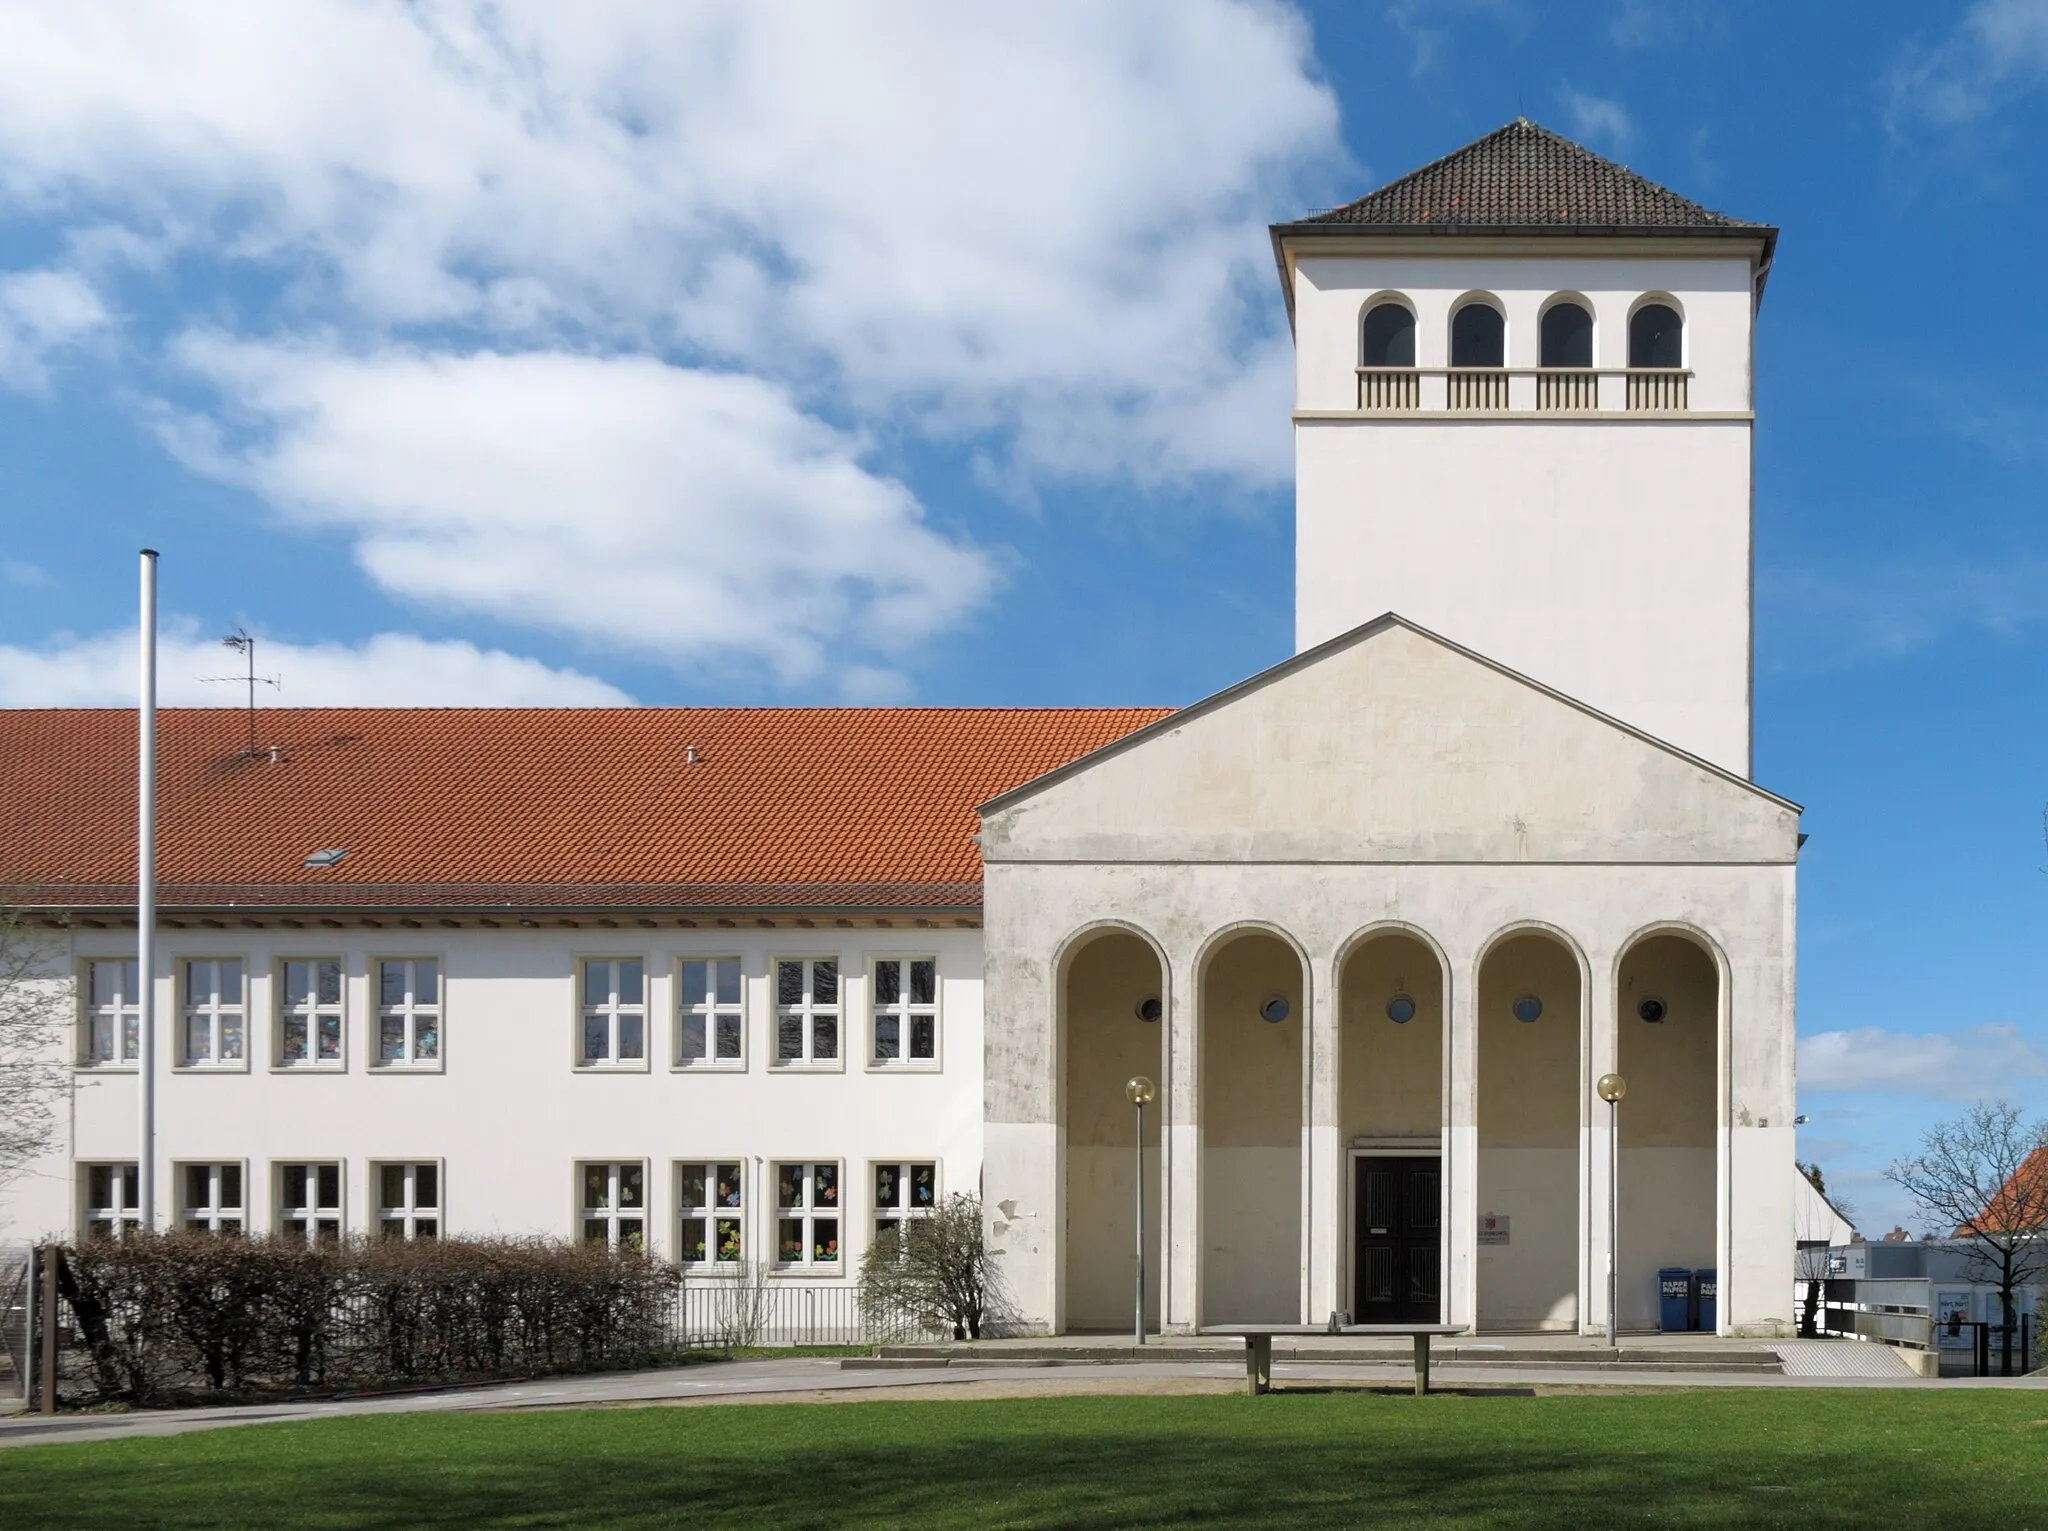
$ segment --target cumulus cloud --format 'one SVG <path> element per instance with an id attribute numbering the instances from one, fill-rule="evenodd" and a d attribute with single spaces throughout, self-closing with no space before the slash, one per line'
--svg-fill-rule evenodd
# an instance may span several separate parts
<path id="1" fill-rule="evenodd" d="M 1942 126 L 1956 126 L 1988 114 L 2048 80 L 2048 0 L 1980 0 L 1965 12 L 1952 30 L 1932 46 L 1910 52 L 1896 68 L 1891 81 L 1891 121 L 1895 129 L 1914 119 Z"/>
<path id="2" fill-rule="evenodd" d="M 1579 91 L 1566 84 L 1562 92 L 1563 102 L 1575 137 L 1598 144 L 1611 153 L 1626 153 L 1635 135 L 1633 120 L 1620 102 Z"/>
<path id="3" fill-rule="evenodd" d="M 288 642 L 259 636 L 260 670 L 282 680 L 278 693 L 264 692 L 264 701 L 297 706 L 571 706 L 630 705 L 632 698 L 593 676 L 459 640 L 430 640 L 408 634 L 385 632 L 357 644 Z M 63 636 L 38 647 L 0 645 L 0 707 L 131 706 L 136 702 L 137 634 L 133 629 L 83 636 Z M 158 645 L 159 699 L 166 706 L 240 705 L 245 697 L 241 686 L 209 683 L 208 678 L 231 673 L 239 662 L 189 620 L 170 622 Z"/>
<path id="4" fill-rule="evenodd" d="M 2048 1079 L 2048 1041 L 2010 1023 L 1989 1023 L 1940 1034 L 1909 1034 L 1873 1027 L 1823 1032 L 1801 1038 L 1798 1048 L 1798 1078 L 1802 1091 L 1886 1091 L 1954 1101 L 1978 1099 L 2010 1090 L 2017 1082 Z"/>
<path id="5" fill-rule="evenodd" d="M 192 8 L 165 0 L 108 13 L 56 6 L 16 19 L 0 68 L 0 193 L 102 225 L 115 206 L 145 235 L 172 228 L 225 258 L 290 267 L 372 325 L 459 324 L 498 339 L 549 337 L 641 348 L 680 347 L 782 381 L 814 403 L 908 417 L 938 436 L 998 430 L 1051 470 L 1161 478 L 1213 471 L 1271 484 L 1286 474 L 1285 391 L 1271 355 L 1282 338 L 1262 224 L 1301 205 L 1302 171 L 1338 160 L 1335 100 L 1311 72 L 1306 26 L 1277 5 L 1181 0 L 1103 6 L 1071 0 L 1018 11 L 937 4 L 564 7 L 540 1 Z M 1219 432 L 1210 401 L 1257 377 L 1265 408 Z"/>
<path id="6" fill-rule="evenodd" d="M 860 466 L 861 441 L 800 412 L 776 384 L 750 377 L 674 367 L 648 357 L 597 358 L 558 352 L 437 354 L 388 349 L 364 356 L 190 335 L 176 349 L 184 365 L 219 389 L 250 430 L 220 432 L 209 418 L 171 418 L 164 431 L 173 448 L 202 470 L 243 482 L 302 521 L 348 528 L 362 566 L 385 590 L 427 603 L 464 608 L 670 662 L 764 656 L 786 680 L 809 678 L 861 651 L 897 655 L 952 623 L 981 600 L 992 580 L 987 557 L 930 529 L 909 490 Z"/>
<path id="7" fill-rule="evenodd" d="M 48 362 L 54 353 L 79 344 L 109 324 L 109 315 L 98 293 L 79 273 L 65 270 L 44 269 L 0 273 L 0 386 L 24 392 L 42 392 L 49 386 Z"/>
<path id="8" fill-rule="evenodd" d="M 1201 477 L 1261 489 L 1287 480 L 1289 353 L 1263 225 L 1321 199 L 1342 159 L 1333 94 L 1315 75 L 1307 27 L 1291 8 L 1261 0 L 1054 0 L 1021 10 L 922 3 L 560 6 L 548 0 L 314 0 L 288 7 L 137 0 L 116 10 L 47 5 L 12 16 L 0 64 L 0 210 L 43 221 L 82 271 L 159 286 L 240 278 L 235 333 L 177 342 L 192 317 L 136 319 L 217 389 L 218 408 L 182 397 L 165 430 L 190 463 L 246 484 L 294 517 L 351 528 L 363 566 L 388 590 L 686 664 L 739 655 L 788 678 L 826 667 L 846 695 L 897 694 L 905 648 L 956 622 L 989 591 L 988 562 L 962 532 L 937 533 L 908 489 L 866 465 L 869 438 L 964 452 L 984 483 L 1027 498 L 1044 478 L 1173 487 Z M 17 387 L 35 384 L 38 351 L 18 346 Z"/>

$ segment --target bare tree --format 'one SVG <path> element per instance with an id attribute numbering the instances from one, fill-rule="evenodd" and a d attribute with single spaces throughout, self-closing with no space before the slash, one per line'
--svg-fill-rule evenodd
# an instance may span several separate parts
<path id="1" fill-rule="evenodd" d="M 68 995 L 61 979 L 61 945 L 51 932 L 17 908 L 16 890 L 0 887 L 0 1194 L 56 1145 L 62 1124 L 62 1103 L 71 1082 L 66 1042 Z"/>
<path id="2" fill-rule="evenodd" d="M 881 1333 L 910 1319 L 923 1329 L 951 1329 L 955 1339 L 978 1339 L 1007 1308 L 995 1263 L 998 1254 L 985 1245 L 981 1200 L 974 1194 L 955 1194 L 938 1205 L 928 1216 L 908 1220 L 870 1244 L 862 1262 L 860 1303 L 871 1330 Z"/>
<path id="3" fill-rule="evenodd" d="M 1997 1287 L 2002 1314 L 2003 1368 L 2009 1374 L 2016 1316 L 2014 1293 L 2048 1268 L 2048 1119 L 2025 1124 L 2019 1108 L 2004 1101 L 1980 1102 L 1962 1116 L 1928 1129 L 1916 1156 L 1894 1163 L 1885 1174 L 1913 1197 L 1932 1219 L 1970 1247 L 1966 1279 Z"/>
<path id="4" fill-rule="evenodd" d="M 1813 1188 L 1822 1206 L 1803 1201 L 1795 1208 L 1795 1280 L 1806 1284 L 1805 1298 L 1798 1316 L 1800 1336 L 1815 1337 L 1819 1332 L 1819 1324 L 1829 1266 L 1832 1236 L 1836 1219 L 1853 1223 L 1853 1209 L 1845 1202 L 1828 1197 L 1823 1172 L 1819 1163 L 1798 1163 L 1798 1169 Z"/>

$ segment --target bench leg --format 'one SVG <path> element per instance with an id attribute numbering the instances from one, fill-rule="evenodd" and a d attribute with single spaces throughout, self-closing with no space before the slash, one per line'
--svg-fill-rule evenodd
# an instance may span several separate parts
<path id="1" fill-rule="evenodd" d="M 1414 1337 L 1414 1367 L 1415 1395 L 1419 1397 L 1427 1395 L 1429 1386 L 1429 1355 L 1430 1335 L 1418 1333 Z"/>
<path id="2" fill-rule="evenodd" d="M 1247 1388 L 1249 1396 L 1257 1396 L 1270 1390 L 1271 1380 L 1271 1336 L 1246 1335 Z"/>

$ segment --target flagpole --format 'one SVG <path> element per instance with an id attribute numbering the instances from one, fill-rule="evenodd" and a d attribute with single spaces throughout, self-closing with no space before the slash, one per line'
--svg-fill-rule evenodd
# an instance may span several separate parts
<path id="1" fill-rule="evenodd" d="M 156 1230 L 155 1117 L 155 1004 L 154 943 L 156 919 L 156 862 L 157 646 L 156 582 L 158 552 L 145 548 L 140 552 L 139 631 L 137 936 L 138 1012 L 138 1219 L 144 1231 Z"/>

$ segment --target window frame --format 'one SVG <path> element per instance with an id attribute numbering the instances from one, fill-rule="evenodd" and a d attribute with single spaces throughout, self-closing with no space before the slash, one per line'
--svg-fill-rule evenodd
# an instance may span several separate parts
<path id="1" fill-rule="evenodd" d="M 943 1197 L 941 1173 L 944 1162 L 936 1154 L 931 1161 L 868 1160 L 866 1182 L 870 1195 L 868 1224 L 870 1238 L 879 1243 L 886 1223 L 900 1230 L 911 1222 L 931 1216 L 937 1209 Z M 922 1206 L 913 1204 L 910 1193 L 915 1184 L 915 1170 L 928 1167 L 931 1172 L 931 1202 Z M 899 1192 L 896 1202 L 886 1205 L 881 1200 L 878 1186 L 879 1172 L 886 1169 L 897 1171 Z"/>
<path id="2" fill-rule="evenodd" d="M 605 1246 L 609 1252 L 617 1252 L 623 1247 L 636 1247 L 642 1253 L 652 1253 L 648 1240 L 651 1215 L 650 1177 L 648 1160 L 623 1157 L 575 1160 L 573 1182 L 575 1243 L 586 1245 L 593 1242 L 588 1233 L 588 1223 L 601 1219 L 607 1223 Z M 591 1169 L 603 1169 L 607 1179 L 607 1192 L 613 1204 L 607 1208 L 594 1207 L 584 1190 Z M 638 1170 L 641 1201 L 637 1209 L 627 1209 L 622 1204 L 623 1171 Z M 623 1223 L 638 1222 L 639 1242 L 637 1246 L 622 1246 Z M 637 1217 L 622 1216 L 628 1210 L 637 1210 Z"/>
<path id="3" fill-rule="evenodd" d="M 372 955 L 367 962 L 369 1033 L 366 1045 L 369 1072 L 386 1074 L 437 1073 L 444 1070 L 447 1044 L 447 975 L 445 959 L 439 954 L 417 952 L 406 955 Z M 384 968 L 399 965 L 406 967 L 407 999 L 399 1006 L 386 1006 L 383 997 Z M 383 1055 L 383 1030 L 386 1019 L 396 1016 L 404 1025 L 405 1046 L 402 1057 L 387 1060 Z M 417 997 L 416 981 L 418 964 L 433 963 L 435 974 L 435 996 L 432 1004 L 422 1004 Z M 418 1021 L 424 1016 L 432 1017 L 435 1039 L 435 1056 L 429 1059 L 418 1058 Z"/>
<path id="4" fill-rule="evenodd" d="M 868 1024 L 866 1068 L 872 1072 L 937 1072 L 943 1068 L 943 984 L 937 951 L 910 952 L 870 954 L 865 967 Z M 886 1016 L 879 999 L 878 969 L 885 963 L 901 964 L 905 970 L 899 980 L 899 998 L 894 1009 L 901 1028 L 898 1034 L 898 1057 L 886 1059 L 880 1055 L 880 1023 Z M 909 965 L 916 962 L 931 962 L 933 970 L 932 999 L 928 1007 L 908 1000 Z M 909 1053 L 910 1025 L 917 1013 L 929 1008 L 932 1024 L 932 1051 L 930 1057 L 914 1057 Z"/>
<path id="5" fill-rule="evenodd" d="M 377 1241 L 411 1242 L 447 1238 L 447 1177 L 445 1160 L 433 1158 L 393 1158 L 369 1161 L 369 1200 L 374 1216 L 370 1233 Z M 383 1177 L 388 1170 L 398 1170 L 402 1173 L 403 1205 L 391 1206 L 384 1196 Z M 420 1170 L 432 1170 L 434 1177 L 435 1201 L 430 1205 L 419 1202 L 417 1194 L 417 1181 Z M 421 1221 L 431 1221 L 435 1226 L 433 1232 L 422 1234 L 417 1227 Z"/>
<path id="6" fill-rule="evenodd" d="M 346 1072 L 348 1064 L 348 992 L 350 976 L 346 959 L 339 954 L 322 955 L 279 956 L 273 962 L 270 976 L 271 1052 L 270 1070 L 283 1073 Z M 317 1001 L 318 979 L 314 974 L 314 1001 L 305 1011 L 309 1056 L 296 1062 L 286 1058 L 286 1036 L 289 1022 L 297 1017 L 289 1002 L 288 968 L 296 962 L 317 966 L 332 962 L 336 971 L 336 998 L 331 1005 Z M 319 1059 L 315 1038 L 317 1021 L 331 1012 L 335 1021 L 336 1055 L 333 1059 Z"/>
<path id="7" fill-rule="evenodd" d="M 338 1159 L 295 1159 L 273 1161 L 271 1177 L 272 1207 L 269 1221 L 273 1234 L 280 1239 L 300 1239 L 315 1249 L 328 1240 L 339 1245 L 348 1232 L 346 1217 L 346 1161 Z M 305 1197 L 295 1203 L 286 1193 L 286 1185 L 294 1172 L 303 1172 L 306 1189 Z M 334 1195 L 331 1205 L 326 1201 L 321 1183 L 323 1171 L 333 1171 Z M 304 1226 L 296 1231 L 286 1226 L 288 1221 L 300 1221 Z M 332 1229 L 321 1226 L 331 1222 Z"/>
<path id="8" fill-rule="evenodd" d="M 1363 368 L 1413 370 L 1418 366 L 1420 359 L 1419 316 L 1411 300 L 1404 294 L 1383 290 L 1368 298 L 1361 306 L 1358 317 L 1357 365 Z M 1404 313 L 1408 320 L 1409 346 L 1411 358 L 1408 362 L 1372 361 L 1366 355 L 1366 328 L 1373 315 L 1385 307 Z"/>
<path id="9" fill-rule="evenodd" d="M 248 1160 L 177 1160 L 173 1166 L 173 1184 L 178 1196 L 176 1228 L 181 1231 L 200 1231 L 223 1235 L 241 1236 L 248 1232 L 251 1182 Z M 189 1194 L 189 1177 L 193 1170 L 207 1171 L 210 1200 L 206 1206 L 195 1206 Z M 234 1170 L 239 1178 L 240 1197 L 236 1205 L 230 1206 L 220 1195 L 224 1172 Z M 231 1216 L 236 1224 L 231 1229 L 219 1226 Z"/>
<path id="10" fill-rule="evenodd" d="M 1446 353 L 1448 369 L 1455 371 L 1505 371 L 1511 360 L 1510 329 L 1505 305 L 1492 293 L 1474 291 L 1463 295 L 1452 304 L 1446 320 Z M 1462 314 L 1473 307 L 1486 308 L 1495 315 L 1501 326 L 1501 360 L 1497 362 L 1461 362 L 1457 360 L 1457 324 Z"/>
<path id="11" fill-rule="evenodd" d="M 739 1156 L 684 1159 L 673 1161 L 671 1178 L 675 1209 L 674 1261 L 680 1267 L 715 1274 L 730 1272 L 736 1275 L 744 1272 L 754 1242 L 746 1222 L 751 1208 L 747 1157 Z M 692 1171 L 703 1171 L 706 1200 L 702 1205 L 684 1201 L 684 1177 Z M 718 1188 L 726 1178 L 719 1172 L 726 1168 L 734 1169 L 739 1199 L 737 1205 L 718 1201 Z M 704 1224 L 704 1258 L 693 1257 L 685 1226 L 692 1221 Z M 737 1246 L 731 1259 L 716 1252 L 722 1247 L 721 1223 L 736 1223 Z"/>
<path id="12" fill-rule="evenodd" d="M 135 1072 L 139 1065 L 141 976 L 137 956 L 81 957 L 75 987 L 78 1007 L 78 1029 L 74 1066 L 96 1072 Z M 133 993 L 119 986 L 109 1019 L 109 1035 L 114 1045 L 112 1056 L 100 1057 L 96 1052 L 94 1034 L 104 1008 L 94 1000 L 93 979 L 96 968 L 117 964 L 123 971 L 119 984 L 126 985 L 127 970 L 134 970 L 136 979 Z M 126 1044 L 132 1039 L 135 1044 L 131 1050 Z"/>
<path id="13" fill-rule="evenodd" d="M 571 981 L 572 1002 L 575 1024 L 571 1042 L 575 1071 L 583 1073 L 616 1073 L 649 1072 L 654 1042 L 652 1023 L 656 1010 L 652 999 L 657 968 L 642 953 L 601 951 L 576 954 Z M 609 979 L 611 999 L 595 1008 L 586 1004 L 585 987 L 588 964 L 605 963 L 613 970 Z M 641 1049 L 638 1058 L 619 1059 L 619 1017 L 637 1008 L 641 1022 Z M 609 1056 L 593 1059 L 585 1055 L 586 1025 L 593 1010 L 606 1015 Z M 618 999 L 618 966 L 638 962 L 641 972 L 641 999 L 636 1006 L 623 1005 Z"/>
<path id="14" fill-rule="evenodd" d="M 81 1242 L 94 1242 L 104 1239 L 116 1242 L 141 1230 L 139 1206 L 139 1161 L 121 1160 L 83 1161 L 77 1166 L 79 1210 L 77 1222 Z M 108 1174 L 111 1194 L 105 1206 L 96 1206 L 92 1197 L 92 1177 L 99 1172 Z"/>
<path id="15" fill-rule="evenodd" d="M 1631 303 L 1627 313 L 1623 339 L 1624 361 L 1628 370 L 1634 372 L 1683 372 L 1689 370 L 1691 330 L 1689 316 L 1684 306 L 1671 294 L 1664 292 L 1643 292 Z M 1638 318 L 1651 307 L 1661 307 L 1671 312 L 1678 320 L 1679 360 L 1675 367 L 1665 367 L 1649 363 L 1639 365 L 1635 360 L 1635 332 Z"/>
<path id="16" fill-rule="evenodd" d="M 196 955 L 177 958 L 177 1055 L 174 1069 L 190 1073 L 248 1073 L 250 1066 L 249 1016 L 253 1008 L 253 973 L 245 956 L 220 955 L 214 956 Z M 230 962 L 240 968 L 241 998 L 237 1005 L 223 1005 L 218 998 L 218 968 Z M 192 969 L 202 964 L 214 969 L 214 998 L 207 1005 L 196 1004 L 192 995 Z M 221 1058 L 222 1017 L 233 1012 L 241 1021 L 239 1056 L 229 1059 Z M 191 1030 L 194 1020 L 203 1015 L 207 1019 L 210 1050 L 208 1057 L 195 1060 L 191 1055 Z"/>
<path id="17" fill-rule="evenodd" d="M 672 1027 L 670 1069 L 680 1072 L 745 1072 L 748 1067 L 748 993 L 750 978 L 745 959 L 736 952 L 684 953 L 677 956 L 669 974 L 673 1003 L 667 1007 Z M 727 962 L 736 964 L 739 997 L 736 1003 L 717 1002 L 715 977 L 709 992 L 714 996 L 701 1007 L 688 1007 L 685 971 L 689 963 L 717 964 Z M 685 1017 L 691 1010 L 701 1010 L 706 1022 L 707 1054 L 693 1059 L 683 1055 Z M 717 1021 L 727 1014 L 737 1015 L 740 1052 L 734 1058 L 717 1057 Z"/>
<path id="18" fill-rule="evenodd" d="M 1582 294 L 1575 291 L 1558 291 L 1542 303 L 1537 315 L 1537 365 L 1540 370 L 1582 372 L 1599 370 L 1600 322 L 1597 307 Z M 1545 347 L 1551 315 L 1566 307 L 1577 309 L 1586 319 L 1586 344 L 1588 359 L 1585 363 L 1553 363 L 1545 358 Z"/>
<path id="19" fill-rule="evenodd" d="M 843 1072 L 846 1066 L 848 965 L 842 953 L 778 953 L 770 956 L 768 978 L 771 1009 L 771 1069 L 784 1072 Z M 796 1006 L 785 1006 L 781 998 L 780 971 L 784 963 L 801 963 L 804 970 L 804 1000 Z M 799 1058 L 782 1057 L 781 1034 L 786 1009 L 801 1013 L 803 1050 Z M 835 965 L 837 990 L 832 1006 L 820 1007 L 815 1000 L 815 965 L 825 961 Z M 835 1049 L 832 1058 L 816 1057 L 817 1019 L 829 1011 L 835 1025 Z"/>
<path id="20" fill-rule="evenodd" d="M 769 1193 L 773 1200 L 768 1210 L 774 1250 L 771 1270 L 779 1274 L 844 1277 L 851 1266 L 848 1258 L 844 1161 L 836 1159 L 777 1159 L 769 1160 Z M 798 1168 L 803 1172 L 804 1202 L 798 1207 L 786 1207 L 781 1199 L 784 1168 Z M 813 1259 L 819 1234 L 818 1224 L 829 1221 L 833 1226 L 834 1259 Z M 784 1223 L 799 1222 L 804 1232 L 798 1242 L 804 1258 L 791 1260 L 785 1256 Z M 834 1181 L 829 1202 L 821 1205 L 817 1201 L 816 1171 L 830 1168 Z"/>

